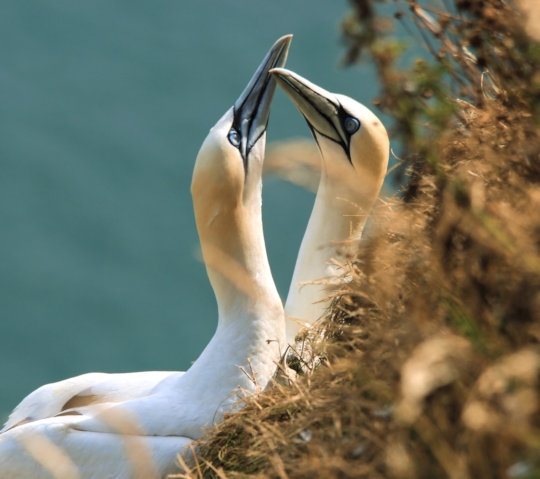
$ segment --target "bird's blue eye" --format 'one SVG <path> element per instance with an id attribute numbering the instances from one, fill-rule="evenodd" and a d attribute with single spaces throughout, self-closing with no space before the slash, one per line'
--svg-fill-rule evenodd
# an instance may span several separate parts
<path id="1" fill-rule="evenodd" d="M 233 146 L 237 147 L 240 145 L 241 141 L 241 137 L 238 131 L 234 129 L 231 129 L 228 135 L 228 138 L 230 142 Z"/>
<path id="2" fill-rule="evenodd" d="M 360 123 L 359 120 L 353 117 L 346 117 L 344 121 L 344 127 L 347 133 L 352 134 L 356 132 L 360 127 Z"/>

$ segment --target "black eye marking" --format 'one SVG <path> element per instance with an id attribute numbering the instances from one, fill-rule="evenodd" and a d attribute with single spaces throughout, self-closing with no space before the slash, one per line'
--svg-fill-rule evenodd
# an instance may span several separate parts
<path id="1" fill-rule="evenodd" d="M 228 139 L 231 144 L 235 147 L 239 147 L 241 143 L 241 136 L 239 132 L 235 129 L 231 128 L 228 135 Z"/>
<path id="2" fill-rule="evenodd" d="M 347 117 L 346 117 L 343 123 L 343 126 L 346 132 L 350 135 L 354 134 L 360 128 L 360 124 L 359 120 L 353 117 L 349 116 Z"/>
<path id="3" fill-rule="evenodd" d="M 242 158 L 245 174 L 247 178 L 248 171 L 248 160 L 249 150 L 245 144 L 242 132 L 243 132 L 241 117 L 241 110 L 237 110 L 234 106 L 233 108 L 233 121 L 231 127 L 227 136 L 229 142 L 233 147 L 237 148 Z"/>
<path id="4" fill-rule="evenodd" d="M 350 151 L 350 143 L 352 135 L 358 131 L 361 126 L 361 122 L 357 118 L 353 116 L 343 107 L 338 100 L 338 121 L 341 126 L 341 142 L 338 142 L 342 147 L 347 156 L 348 160 L 352 163 Z M 335 128 L 339 128 L 337 124 Z"/>

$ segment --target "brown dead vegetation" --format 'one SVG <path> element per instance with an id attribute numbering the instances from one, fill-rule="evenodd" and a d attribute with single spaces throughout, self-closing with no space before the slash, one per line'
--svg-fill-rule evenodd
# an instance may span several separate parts
<path id="1" fill-rule="evenodd" d="M 229 417 L 200 445 L 197 468 L 182 477 L 371 478 L 540 478 L 540 46 L 526 33 L 530 26 L 516 4 L 501 0 L 443 2 L 447 7 L 443 12 L 412 1 L 395 1 L 398 21 L 406 22 L 433 55 L 433 61 L 421 60 L 408 73 L 395 67 L 400 49 L 387 34 L 387 21 L 376 16 L 377 1 L 351 1 L 352 12 L 343 25 L 348 42 L 348 63 L 365 54 L 378 66 L 383 88 L 378 104 L 396 120 L 393 136 L 403 142 L 403 170 L 408 182 L 401 196 L 376 207 L 371 235 L 346 260 L 346 273 L 352 278 L 336 297 L 326 319 L 324 338 L 314 344 L 320 360 L 289 386 L 276 385 Z"/>

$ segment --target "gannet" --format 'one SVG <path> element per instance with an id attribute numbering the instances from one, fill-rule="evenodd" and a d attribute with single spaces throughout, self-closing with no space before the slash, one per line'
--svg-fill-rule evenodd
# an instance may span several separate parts
<path id="1" fill-rule="evenodd" d="M 218 303 L 218 325 L 214 336 L 196 361 L 185 373 L 169 372 L 150 372 L 110 375 L 95 373 L 81 376 L 43 387 L 30 394 L 14 411 L 0 435 L 0 475 L 1 479 L 66 477 L 85 479 L 104 478 L 161 477 L 174 470 L 176 454 L 237 406 L 239 397 L 264 389 L 274 373 L 285 342 L 285 323 L 282 304 L 272 278 L 265 249 L 261 213 L 262 168 L 269 111 L 276 84 L 268 70 L 285 65 L 291 38 L 290 34 L 278 40 L 270 50 L 241 96 L 209 132 L 197 156 L 191 187 L 196 222 L 207 272 Z"/>
<path id="2" fill-rule="evenodd" d="M 380 191 L 387 169 L 389 154 L 389 142 L 388 135 L 381 121 L 368 108 L 347 96 L 328 92 L 292 71 L 282 68 L 276 68 L 271 71 L 280 86 L 293 102 L 305 118 L 319 148 L 321 156 L 321 175 L 313 209 L 302 241 L 285 305 L 287 341 L 294 346 L 295 338 L 302 326 L 311 324 L 322 316 L 328 307 L 328 298 L 327 284 L 321 284 L 320 280 L 336 278 L 340 272 L 329 260 L 338 257 L 339 248 L 347 242 L 357 241 L 360 237 L 370 211 Z"/>

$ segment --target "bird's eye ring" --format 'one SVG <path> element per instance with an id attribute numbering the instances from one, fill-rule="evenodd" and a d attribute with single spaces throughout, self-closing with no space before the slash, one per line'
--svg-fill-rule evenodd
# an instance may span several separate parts
<path id="1" fill-rule="evenodd" d="M 231 129 L 228 135 L 229 142 L 234 146 L 237 147 L 239 146 L 241 142 L 241 138 L 240 134 L 237 130 L 233 129 Z"/>
<path id="2" fill-rule="evenodd" d="M 360 124 L 359 120 L 353 117 L 346 117 L 344 121 L 344 127 L 345 131 L 349 134 L 353 134 L 354 133 L 360 128 Z"/>

